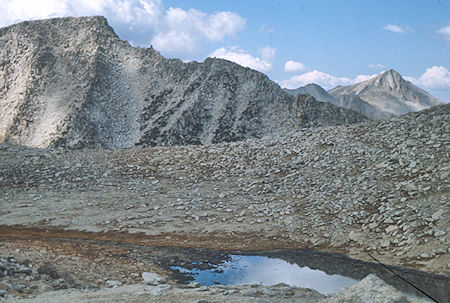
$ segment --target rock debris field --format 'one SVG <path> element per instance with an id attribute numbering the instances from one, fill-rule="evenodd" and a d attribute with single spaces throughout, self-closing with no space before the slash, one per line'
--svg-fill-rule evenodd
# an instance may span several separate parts
<path id="1" fill-rule="evenodd" d="M 297 248 L 312 248 L 327 252 L 338 252 L 359 260 L 371 261 L 368 252 L 384 263 L 446 276 L 450 274 L 449 223 L 449 188 L 450 105 L 446 104 L 422 111 L 392 118 L 346 126 L 334 126 L 302 130 L 275 137 L 201 146 L 156 147 L 139 149 L 97 150 L 37 149 L 0 144 L 0 247 L 1 265 L 27 260 L 26 266 L 30 266 L 26 291 L 8 288 L 0 277 L 0 296 L 13 300 L 60 288 L 107 286 L 106 280 L 120 282 L 123 286 L 109 282 L 113 289 L 96 290 L 105 292 L 124 291 L 136 287 L 152 296 L 158 286 L 136 286 L 145 270 L 158 273 L 170 281 L 164 287 L 172 289 L 171 294 L 184 292 L 180 286 L 170 286 L 171 277 L 160 264 L 144 261 L 129 262 L 123 258 L 124 252 L 132 253 L 133 249 L 120 243 L 153 247 L 177 247 L 231 250 L 267 250 Z M 320 299 L 338 302 L 319 294 L 306 293 L 301 297 L 289 296 L 291 302 L 316 302 Z M 52 278 L 41 269 L 49 261 L 60 273 Z M 239 302 L 240 289 L 230 287 L 229 302 Z M 32 277 L 39 267 L 46 278 Z M 185 301 L 201 302 L 197 293 Z M 161 296 L 154 301 L 169 302 Z M 261 286 L 261 294 L 271 288 Z M 209 297 L 212 303 L 223 299 Z M 131 301 L 141 302 L 137 294 Z M 262 294 L 257 302 L 265 302 Z"/>

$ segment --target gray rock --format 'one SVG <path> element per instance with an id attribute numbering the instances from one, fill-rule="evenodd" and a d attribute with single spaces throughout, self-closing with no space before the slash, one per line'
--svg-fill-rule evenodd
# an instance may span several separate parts
<path id="1" fill-rule="evenodd" d="M 398 230 L 398 226 L 396 225 L 390 225 L 385 229 L 386 233 L 390 233 L 394 231 Z"/>
<path id="2" fill-rule="evenodd" d="M 359 241 L 361 239 L 362 235 L 363 234 L 353 231 L 352 230 L 349 234 L 349 239 L 352 241 Z"/>
<path id="3" fill-rule="evenodd" d="M 186 286 L 189 288 L 198 288 L 202 285 L 198 282 L 192 281 Z"/>
<path id="4" fill-rule="evenodd" d="M 434 235 L 436 237 L 438 237 L 446 235 L 446 231 L 442 230 L 439 230 L 435 232 Z"/>
<path id="5" fill-rule="evenodd" d="M 247 288 L 240 290 L 240 292 L 239 293 L 244 296 L 257 296 L 261 294 L 261 290 L 257 288 Z"/>
<path id="6" fill-rule="evenodd" d="M 143 272 L 142 275 L 143 280 L 147 283 L 145 284 L 154 285 L 158 285 L 166 283 L 166 279 L 158 274 L 156 273 L 147 272 Z"/>
<path id="7" fill-rule="evenodd" d="M 388 218 L 384 220 L 384 223 L 389 224 L 391 224 L 395 222 L 390 218 Z"/>
<path id="8" fill-rule="evenodd" d="M 380 242 L 380 246 L 383 248 L 387 248 L 389 247 L 391 243 L 389 239 L 386 239 Z"/>
<path id="9" fill-rule="evenodd" d="M 408 303 L 410 302 L 405 295 L 386 283 L 375 275 L 374 274 L 370 274 L 357 284 L 340 290 L 337 294 L 322 300 L 321 303 L 365 303 L 369 302 L 374 303 Z"/>
<path id="10" fill-rule="evenodd" d="M 444 212 L 444 210 L 440 209 L 442 210 L 439 210 L 433 213 L 431 218 L 433 218 L 431 219 L 435 221 L 439 220 Z"/>
<path id="11" fill-rule="evenodd" d="M 107 280 L 106 283 L 107 286 L 110 287 L 114 287 L 121 286 L 122 284 L 122 282 L 115 280 Z"/>
<path id="12" fill-rule="evenodd" d="M 158 286 L 152 290 L 151 289 L 151 294 L 155 296 L 162 296 L 166 294 L 169 289 L 170 291 L 171 287 L 170 285 L 160 285 Z"/>

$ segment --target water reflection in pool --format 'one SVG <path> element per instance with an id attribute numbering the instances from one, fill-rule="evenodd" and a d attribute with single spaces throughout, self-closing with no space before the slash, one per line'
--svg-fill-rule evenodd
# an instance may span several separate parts
<path id="1" fill-rule="evenodd" d="M 211 269 L 202 270 L 195 268 L 191 270 L 180 267 L 171 267 L 172 270 L 176 270 L 188 275 L 192 275 L 195 281 L 205 285 L 212 285 L 216 284 L 229 285 L 255 284 L 272 285 L 279 283 L 285 283 L 291 286 L 313 289 L 323 294 L 332 294 L 337 292 L 343 287 L 351 286 L 359 281 L 352 278 L 339 275 L 329 275 L 320 270 L 314 270 L 307 267 L 300 267 L 296 264 L 291 264 L 281 259 L 261 256 L 230 255 L 230 260 L 218 265 Z"/>

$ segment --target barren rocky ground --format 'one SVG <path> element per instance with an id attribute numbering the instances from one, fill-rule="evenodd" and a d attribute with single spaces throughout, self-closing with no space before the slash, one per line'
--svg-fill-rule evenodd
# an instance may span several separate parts
<path id="1" fill-rule="evenodd" d="M 37 270 L 48 263 L 53 265 L 58 273 L 53 280 L 37 279 L 37 287 L 25 287 L 26 291 L 16 290 L 0 281 L 1 289 L 15 296 L 28 296 L 48 290 L 76 286 L 86 288 L 104 286 L 106 280 L 118 280 L 127 285 L 142 281 L 140 274 L 144 271 L 157 272 L 171 280 L 171 276 L 157 259 L 127 257 L 139 252 L 139 247 L 148 247 L 148 254 L 157 255 L 156 247 L 177 247 L 231 250 L 268 250 L 295 248 L 309 248 L 329 252 L 338 252 L 359 260 L 372 261 L 368 253 L 387 264 L 448 276 L 450 271 L 450 254 L 448 249 L 450 105 L 442 105 L 423 111 L 393 118 L 354 125 L 306 129 L 279 137 L 202 146 L 159 147 L 140 149 L 101 150 L 35 149 L 2 144 L 0 151 L 0 256 L 26 260 Z"/>

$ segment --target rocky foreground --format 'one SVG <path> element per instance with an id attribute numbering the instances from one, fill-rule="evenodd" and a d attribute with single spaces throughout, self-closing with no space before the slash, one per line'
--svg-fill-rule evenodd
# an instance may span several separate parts
<path id="1" fill-rule="evenodd" d="M 86 289 L 82 290 L 72 289 L 45 292 L 36 296 L 31 296 L 27 299 L 6 296 L 8 302 L 99 302 L 177 302 L 193 302 L 197 303 L 218 302 L 233 302 L 240 303 L 261 302 L 265 303 L 280 302 L 314 303 L 375 302 L 389 302 L 408 303 L 423 303 L 432 302 L 427 299 L 405 294 L 400 292 L 374 275 L 369 275 L 359 283 L 350 287 L 342 289 L 339 293 L 328 297 L 313 290 L 291 287 L 282 283 L 271 286 L 251 285 L 229 286 L 218 286 L 206 287 L 194 282 L 187 285 L 173 285 L 152 279 L 140 284 L 124 285 L 118 281 L 106 281 L 107 287 L 101 289 L 91 290 Z M 30 270 L 29 276 L 34 282 L 42 277 L 47 278 L 47 274 L 40 275 Z M 21 268 L 26 268 L 22 264 Z M 157 277 L 162 277 L 152 274 Z"/>
<path id="2" fill-rule="evenodd" d="M 127 283 L 141 282 L 140 272 L 150 269 L 168 277 L 161 266 L 142 261 L 118 263 L 119 256 L 133 254 L 133 248 L 121 252 L 120 243 L 158 247 L 199 247 L 216 249 L 267 250 L 282 248 L 313 248 L 324 251 L 339 252 L 357 259 L 371 261 L 367 253 L 386 263 L 448 276 L 450 272 L 449 236 L 449 163 L 450 105 L 445 104 L 423 111 L 385 120 L 366 122 L 356 125 L 306 129 L 275 138 L 202 146 L 158 147 L 142 149 L 98 150 L 36 149 L 2 145 L 0 151 L 0 217 L 1 255 L 11 255 L 30 260 L 38 266 L 47 261 L 62 267 L 75 279 L 87 284 L 104 285 L 105 277 Z"/>

